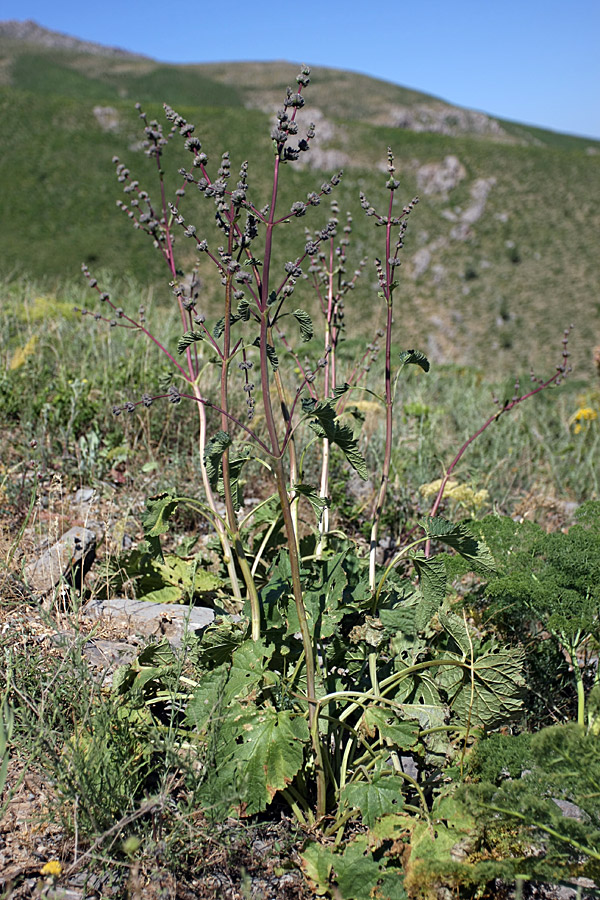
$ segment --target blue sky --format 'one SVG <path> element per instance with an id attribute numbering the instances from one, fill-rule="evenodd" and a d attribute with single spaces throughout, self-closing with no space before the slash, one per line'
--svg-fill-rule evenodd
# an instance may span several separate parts
<path id="1" fill-rule="evenodd" d="M 43 26 L 89 40 L 118 46 L 170 62 L 194 62 L 280 59 L 354 70 L 430 93 L 454 103 L 508 119 L 600 139 L 600 0 L 410 0 L 344 0 L 307 0 L 295 3 L 229 0 L 218 4 L 212 0 L 147 0 L 132 2 L 112 0 L 1 0 L 1 19 L 33 19 Z"/>

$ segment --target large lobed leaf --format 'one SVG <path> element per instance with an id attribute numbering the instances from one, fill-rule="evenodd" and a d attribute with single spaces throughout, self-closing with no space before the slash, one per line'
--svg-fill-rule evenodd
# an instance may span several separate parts
<path id="1" fill-rule="evenodd" d="M 403 789 L 407 786 L 405 781 L 401 776 L 384 774 L 375 776 L 371 782 L 359 781 L 346 785 L 341 792 L 342 799 L 351 807 L 360 811 L 363 823 L 370 827 L 374 825 L 377 819 L 387 814 L 398 812 L 403 807 Z"/>
<path id="2" fill-rule="evenodd" d="M 466 624 L 457 615 L 440 613 L 440 623 L 452 637 L 460 649 L 463 661 L 469 666 L 447 667 L 440 673 L 439 680 L 446 691 L 453 714 L 463 726 L 496 728 L 515 717 L 521 711 L 525 684 L 522 672 L 524 655 L 521 650 L 513 648 L 492 647 L 483 651 L 474 644 L 468 633 Z"/>

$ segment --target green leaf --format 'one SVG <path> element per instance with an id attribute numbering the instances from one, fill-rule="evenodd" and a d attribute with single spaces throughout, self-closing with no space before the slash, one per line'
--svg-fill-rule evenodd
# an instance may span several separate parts
<path id="1" fill-rule="evenodd" d="M 416 719 L 419 723 L 420 729 L 428 729 L 437 727 L 446 724 L 448 715 L 448 707 L 438 705 L 415 703 L 417 704 L 403 703 L 399 705 L 404 715 L 409 719 Z"/>
<path id="2" fill-rule="evenodd" d="M 230 619 L 225 618 L 210 625 L 204 629 L 199 650 L 199 657 L 202 664 L 208 663 L 218 666 L 230 660 L 234 651 L 243 643 L 246 635 L 246 624 L 242 622 L 235 622 Z"/>
<path id="3" fill-rule="evenodd" d="M 371 782 L 356 782 L 345 785 L 341 793 L 342 801 L 346 802 L 350 807 L 360 810 L 362 820 L 368 827 L 372 827 L 378 818 L 386 814 L 398 812 L 403 807 L 403 796 L 402 791 L 406 783 L 400 776 L 386 775 L 376 775 Z"/>
<path id="4" fill-rule="evenodd" d="M 328 498 L 319 496 L 317 489 L 312 485 L 308 484 L 293 484 L 293 491 L 305 497 L 310 503 L 317 518 L 317 521 L 320 522 L 324 509 L 330 505 L 330 502 Z"/>
<path id="5" fill-rule="evenodd" d="M 330 882 L 329 877 L 333 863 L 332 858 L 335 856 L 330 848 L 317 843 L 310 843 L 301 854 L 301 863 L 304 874 L 309 880 L 316 896 L 322 896 L 329 893 L 329 888 Z"/>
<path id="6" fill-rule="evenodd" d="M 442 542 L 456 550 L 460 555 L 471 562 L 476 568 L 488 574 L 495 571 L 495 563 L 489 548 L 483 539 L 477 539 L 464 523 L 454 524 L 442 517 L 427 517 L 418 523 L 424 529 L 428 538 Z"/>
<path id="7" fill-rule="evenodd" d="M 279 365 L 279 361 L 274 347 L 270 344 L 266 344 L 266 349 L 267 357 L 272 368 L 274 372 L 278 369 Z M 260 338 L 258 337 L 254 340 L 253 346 L 260 348 Z"/>
<path id="8" fill-rule="evenodd" d="M 335 387 L 332 393 L 333 399 L 336 400 L 348 391 L 351 387 L 348 383 L 344 382 L 343 384 Z"/>
<path id="9" fill-rule="evenodd" d="M 164 371 L 158 378 L 158 387 L 161 392 L 166 392 L 173 380 L 173 373 L 168 371 Z"/>
<path id="10" fill-rule="evenodd" d="M 165 666 L 174 664 L 176 660 L 175 656 L 167 639 L 164 639 L 158 643 L 149 645 L 143 649 L 137 657 L 137 661 L 140 666 Z"/>
<path id="11" fill-rule="evenodd" d="M 375 737 L 377 731 L 386 746 L 399 750 L 408 750 L 416 744 L 418 739 L 419 728 L 414 721 L 399 721 L 396 712 L 389 707 L 371 706 L 365 712 L 360 720 L 359 729 L 365 731 L 370 737 Z"/>
<path id="12" fill-rule="evenodd" d="M 424 354 L 417 350 L 407 350 L 400 353 L 400 360 L 402 367 L 409 364 L 415 364 L 421 367 L 426 372 L 428 372 L 430 368 L 430 363 Z"/>
<path id="13" fill-rule="evenodd" d="M 241 299 L 238 304 L 237 313 L 237 318 L 243 321 L 249 321 L 251 312 L 249 300 L 245 299 Z"/>
<path id="14" fill-rule="evenodd" d="M 349 425 L 339 423 L 332 401 L 321 401 L 317 403 L 311 398 L 305 398 L 302 402 L 304 411 L 314 416 L 313 420 L 309 421 L 309 426 L 319 437 L 328 439 L 330 443 L 337 444 L 350 464 L 357 472 L 362 479 L 366 481 L 368 477 L 367 467 L 364 458 L 358 449 L 358 443 Z"/>
<path id="15" fill-rule="evenodd" d="M 7 779 L 10 754 L 10 747 L 13 734 L 15 717 L 12 708 L 5 699 L 0 706 L 0 796 L 2 796 Z"/>
<path id="16" fill-rule="evenodd" d="M 300 325 L 301 337 L 303 342 L 307 342 L 311 340 L 314 334 L 313 324 L 311 318 L 303 309 L 295 309 L 292 314 L 296 319 Z"/>
<path id="17" fill-rule="evenodd" d="M 311 568 L 301 570 L 307 619 L 311 633 L 320 639 L 333 636 L 339 622 L 353 609 L 344 600 L 344 592 L 349 581 L 343 565 L 348 551 L 342 552 L 315 562 Z M 288 611 L 288 634 L 298 632 L 299 626 L 295 605 L 291 602 Z"/>
<path id="18" fill-rule="evenodd" d="M 226 449 L 232 444 L 232 440 L 230 436 L 227 432 L 220 430 L 207 442 L 204 454 L 204 462 L 209 480 L 213 489 L 217 489 L 218 480 L 221 467 L 221 458 Z"/>
<path id="19" fill-rule="evenodd" d="M 239 481 L 242 469 L 249 458 L 249 454 L 229 459 L 229 478 L 233 504 L 235 510 L 239 510 L 243 506 L 243 502 L 242 486 Z M 222 475 L 222 467 L 220 467 L 219 477 L 217 483 L 217 490 L 220 496 L 224 498 L 224 483 Z"/>
<path id="20" fill-rule="evenodd" d="M 164 585 L 159 588 L 138 595 L 138 599 L 144 600 L 144 602 L 162 604 L 176 604 L 182 602 L 182 594 L 181 589 L 176 586 L 170 585 Z"/>
<path id="21" fill-rule="evenodd" d="M 176 603 L 187 602 L 201 594 L 214 591 L 223 586 L 223 581 L 216 575 L 205 569 L 201 556 L 197 555 L 189 559 L 185 559 L 176 554 L 154 555 L 146 549 L 137 548 L 119 557 L 117 568 L 118 581 L 121 585 L 128 579 L 133 582 L 136 597 L 145 601 L 160 603 Z M 158 542 L 158 537 L 150 539 Z"/>
<path id="22" fill-rule="evenodd" d="M 440 623 L 446 632 L 453 638 L 464 658 L 470 657 L 472 649 L 472 639 L 470 639 L 468 628 L 463 618 L 453 613 L 448 613 L 440 612 L 438 617 Z"/>
<path id="23" fill-rule="evenodd" d="M 383 624 L 388 634 L 392 635 L 400 632 L 406 635 L 414 636 L 417 630 L 416 623 L 416 614 L 420 597 L 410 582 L 407 586 L 407 595 L 402 603 L 391 608 L 383 608 L 379 610 L 379 617 Z"/>
<path id="24" fill-rule="evenodd" d="M 419 583 L 422 599 L 417 606 L 415 623 L 418 630 L 423 630 L 441 606 L 445 598 L 447 577 L 444 561 L 438 557 L 428 558 L 416 555 L 411 558 L 419 577 Z"/>
<path id="25" fill-rule="evenodd" d="M 474 660 L 472 670 L 449 670 L 456 673 L 455 684 L 446 686 L 453 715 L 457 716 L 462 726 L 497 728 L 509 721 L 513 720 L 522 708 L 525 683 L 522 673 L 524 655 L 521 650 L 510 648 L 498 648 L 486 652 Z"/>
<path id="26" fill-rule="evenodd" d="M 142 517 L 142 523 L 146 539 L 152 556 L 156 558 L 162 559 L 162 550 L 160 540 L 160 535 L 165 534 L 169 531 L 169 520 L 179 505 L 179 498 L 175 498 L 172 494 L 166 492 L 147 498 L 145 512 Z"/>
<path id="27" fill-rule="evenodd" d="M 239 719 L 240 731 L 243 741 L 236 749 L 235 760 L 238 773 L 245 785 L 243 800 L 245 815 L 252 815 L 265 809 L 277 792 L 288 786 L 303 766 L 305 745 L 309 742 L 309 729 L 305 718 L 288 710 L 277 711 L 269 706 L 258 711 L 254 708 Z"/>
<path id="28" fill-rule="evenodd" d="M 390 840 L 387 835 L 381 839 L 371 832 L 366 835 L 362 834 L 347 843 L 341 852 L 337 852 L 326 845 L 310 844 L 301 854 L 302 867 L 305 874 L 314 886 L 318 896 L 326 895 L 335 897 L 339 900 L 408 900 L 408 896 L 403 888 L 403 873 L 401 868 L 391 863 L 386 854 L 377 853 L 377 858 L 373 851 L 378 850 L 383 840 Z M 402 840 L 402 828 L 396 828 L 394 836 L 398 841 Z"/>
<path id="29" fill-rule="evenodd" d="M 275 649 L 271 644 L 267 649 L 262 640 L 255 641 L 246 640 L 232 653 L 232 665 L 226 689 L 227 698 L 241 700 L 246 697 L 262 684 L 266 676 L 272 682 L 276 676 L 267 672 L 268 662 Z"/>
<path id="30" fill-rule="evenodd" d="M 221 665 L 217 669 L 203 674 L 199 687 L 195 689 L 192 699 L 188 703 L 186 709 L 186 722 L 201 734 L 205 734 L 209 729 L 211 724 L 222 712 L 224 688 L 227 677 L 228 665 Z"/>
<path id="31" fill-rule="evenodd" d="M 169 532 L 169 519 L 175 511 L 179 503 L 179 499 L 167 492 L 164 492 L 146 499 L 146 509 L 142 519 L 143 526 L 146 538 L 155 537 Z"/>
<path id="32" fill-rule="evenodd" d="M 204 332 L 198 331 L 187 331 L 180 339 L 178 343 L 177 350 L 178 354 L 183 354 L 188 347 L 193 343 L 205 340 L 205 336 Z"/>

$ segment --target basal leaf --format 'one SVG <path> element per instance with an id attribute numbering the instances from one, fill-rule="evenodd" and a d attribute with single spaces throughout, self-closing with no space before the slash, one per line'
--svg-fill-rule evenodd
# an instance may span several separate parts
<path id="1" fill-rule="evenodd" d="M 332 858 L 334 855 L 330 848 L 318 843 L 309 843 L 301 855 L 301 864 L 303 872 L 309 881 L 316 896 L 323 896 L 329 893 L 329 888 L 330 882 L 329 877 L 332 866 Z"/>
<path id="2" fill-rule="evenodd" d="M 461 682 L 456 687 L 454 695 L 449 697 L 452 712 L 464 726 L 469 724 L 473 727 L 497 728 L 514 718 L 522 708 L 525 683 L 522 673 L 523 663 L 523 654 L 520 650 L 512 648 L 499 648 L 486 652 L 475 659 L 472 671 L 463 669 Z M 447 691 L 452 694 L 452 687 Z"/>
<path id="3" fill-rule="evenodd" d="M 472 643 L 467 626 L 463 618 L 453 613 L 446 613 L 440 612 L 438 617 L 441 625 L 449 635 L 453 638 L 464 658 L 468 657 L 471 653 Z"/>
<path id="4" fill-rule="evenodd" d="M 388 858 L 387 854 L 373 853 L 382 842 L 370 833 L 360 835 L 347 843 L 342 850 L 335 851 L 328 846 L 314 843 L 308 845 L 301 855 L 303 871 L 314 887 L 318 896 L 326 894 L 344 900 L 408 900 L 408 896 L 403 888 L 403 873 L 401 868 Z M 401 840 L 401 834 L 396 835 Z"/>
<path id="5" fill-rule="evenodd" d="M 383 608 L 379 610 L 379 617 L 389 635 L 393 635 L 399 632 L 410 636 L 414 636 L 417 630 L 416 621 L 416 615 L 418 607 L 418 601 L 419 595 L 415 593 L 413 586 L 410 584 L 411 593 L 404 602 L 397 605 L 390 609 Z"/>
<path id="6" fill-rule="evenodd" d="M 341 797 L 349 806 L 360 810 L 362 820 L 368 827 L 372 827 L 378 818 L 386 814 L 398 812 L 403 807 L 403 789 L 407 783 L 399 776 L 389 775 L 374 776 L 372 783 L 359 781 L 346 785 L 341 792 Z"/>
<path id="7" fill-rule="evenodd" d="M 146 499 L 146 509 L 142 519 L 145 534 L 147 538 L 157 537 L 168 532 L 169 528 L 169 519 L 175 511 L 179 502 L 179 498 L 175 498 L 172 494 L 165 492 Z"/>
<path id="8" fill-rule="evenodd" d="M 428 372 L 430 368 L 430 364 L 426 356 L 422 352 L 412 349 L 414 350 L 407 350 L 400 353 L 400 361 L 402 366 L 409 364 L 415 364 L 421 367 L 426 372 Z"/>
<path id="9" fill-rule="evenodd" d="M 181 602 L 182 598 L 182 593 L 179 587 L 167 584 L 159 588 L 146 592 L 138 598 L 150 603 L 165 604 L 176 604 Z"/>
<path id="10" fill-rule="evenodd" d="M 400 721 L 394 710 L 389 707 L 377 706 L 370 706 L 364 713 L 359 726 L 360 730 L 364 729 L 371 738 L 378 732 L 384 744 L 389 747 L 399 750 L 407 750 L 416 744 L 418 738 L 419 726 L 413 721 Z"/>
<path id="11" fill-rule="evenodd" d="M 188 724 L 196 729 L 200 734 L 204 734 L 210 727 L 211 721 L 215 721 L 220 714 L 223 703 L 224 686 L 227 678 L 228 665 L 221 665 L 216 669 L 202 675 L 200 684 L 194 691 L 193 697 L 188 703 L 186 709 L 186 719 Z"/>
<path id="12" fill-rule="evenodd" d="M 265 647 L 262 640 L 255 641 L 246 640 L 232 653 L 232 665 L 226 689 L 227 698 L 240 700 L 248 695 L 261 685 L 267 673 L 267 664 L 274 651 L 274 646 Z M 269 673 L 271 681 L 275 677 L 273 673 Z"/>
<path id="13" fill-rule="evenodd" d="M 301 336 L 302 342 L 307 342 L 312 339 L 314 332 L 312 320 L 308 314 L 304 310 L 296 309 L 292 314 L 296 319 L 300 326 Z"/>
<path id="14" fill-rule="evenodd" d="M 209 625 L 203 632 L 199 652 L 200 662 L 204 664 L 219 665 L 230 660 L 234 650 L 243 643 L 246 635 L 246 626 L 244 622 L 234 622 L 230 619 L 226 618 Z"/>
<path id="15" fill-rule="evenodd" d="M 266 808 L 277 792 L 288 786 L 303 766 L 305 747 L 309 740 L 308 725 L 304 717 L 289 710 L 277 711 L 269 706 L 258 711 L 254 709 L 240 719 L 243 741 L 236 749 L 236 765 L 239 775 L 246 787 L 243 798 L 244 814 L 250 815 L 260 812 Z"/>
<path id="16" fill-rule="evenodd" d="M 156 644 L 152 644 L 144 648 L 137 657 L 137 661 L 140 666 L 166 666 L 175 663 L 176 659 L 168 640 L 164 639 Z"/>
<path id="17" fill-rule="evenodd" d="M 434 705 L 402 703 L 400 706 L 403 714 L 409 719 L 416 719 L 419 723 L 420 729 L 429 729 L 446 724 L 448 715 L 448 708 L 444 706 Z"/>
<path id="18" fill-rule="evenodd" d="M 344 592 L 349 581 L 344 566 L 346 551 L 342 552 L 315 562 L 312 567 L 301 570 L 301 575 L 304 587 L 304 598 L 308 623 L 312 633 L 319 638 L 332 637 L 339 623 L 351 609 L 344 600 Z M 288 612 L 288 634 L 300 630 L 294 603 L 290 604 Z"/>

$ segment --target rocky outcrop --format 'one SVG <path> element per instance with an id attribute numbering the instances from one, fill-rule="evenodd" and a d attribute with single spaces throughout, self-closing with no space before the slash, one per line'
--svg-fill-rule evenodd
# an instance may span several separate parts
<path id="1" fill-rule="evenodd" d="M 439 194 L 445 196 L 457 186 L 466 176 L 466 169 L 455 155 L 447 155 L 441 163 L 430 163 L 420 166 L 417 171 L 417 186 L 420 194 L 429 195 Z"/>
<path id="2" fill-rule="evenodd" d="M 103 131 L 112 132 L 119 130 L 119 114 L 115 107 L 108 106 L 95 106 L 93 109 L 93 113 Z"/>
<path id="3" fill-rule="evenodd" d="M 70 50 L 95 55 L 114 57 L 128 57 L 141 56 L 119 48 L 109 47 L 93 42 L 83 40 L 58 32 L 47 29 L 30 20 L 23 21 L 9 20 L 0 23 L 0 38 L 20 41 L 45 47 L 49 49 Z"/>
<path id="4" fill-rule="evenodd" d="M 450 136 L 456 136 L 468 133 L 497 138 L 512 140 L 498 122 L 483 113 L 440 103 L 438 104 L 417 104 L 409 106 L 395 106 L 390 109 L 387 124 L 396 127 L 417 132 L 429 132 L 442 134 Z"/>

